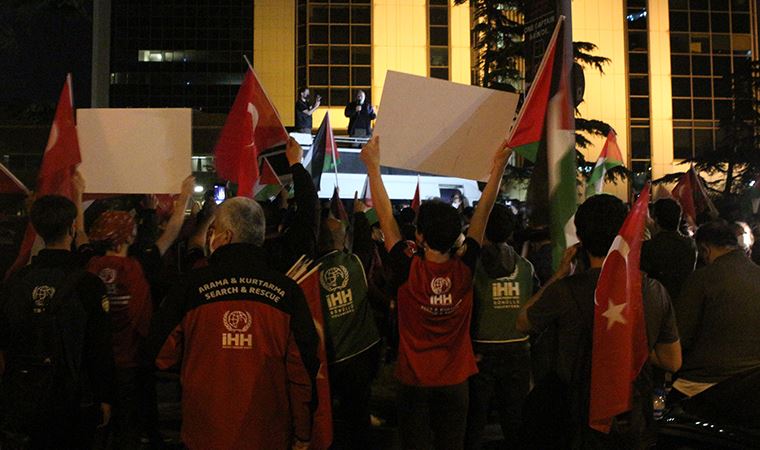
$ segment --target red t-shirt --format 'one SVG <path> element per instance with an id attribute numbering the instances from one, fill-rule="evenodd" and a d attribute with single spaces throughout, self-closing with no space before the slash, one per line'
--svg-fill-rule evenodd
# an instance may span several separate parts
<path id="1" fill-rule="evenodd" d="M 110 306 L 109 313 L 112 324 L 114 358 L 116 367 L 127 368 L 139 366 L 138 349 L 140 343 L 148 334 L 152 311 L 150 288 L 141 265 L 138 260 L 130 257 L 110 256 L 100 256 L 91 259 L 87 267 L 88 271 L 98 276 L 105 284 Z"/>
<path id="2" fill-rule="evenodd" d="M 470 337 L 470 324 L 473 302 L 472 276 L 480 247 L 476 241 L 468 238 L 465 242 L 467 249 L 462 257 L 453 257 L 445 263 L 428 262 L 421 256 L 413 254 L 410 246 L 405 242 L 398 242 L 390 252 L 392 268 L 399 286 L 397 295 L 399 335 L 399 355 L 396 376 L 403 384 L 417 386 L 444 386 L 462 383 L 470 376 L 478 372 Z"/>

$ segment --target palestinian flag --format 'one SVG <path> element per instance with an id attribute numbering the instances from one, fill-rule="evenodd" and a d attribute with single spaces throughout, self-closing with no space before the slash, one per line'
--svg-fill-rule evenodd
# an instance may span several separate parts
<path id="1" fill-rule="evenodd" d="M 339 156 L 337 147 L 330 124 L 329 118 L 329 114 L 326 114 L 313 140 L 310 152 L 305 161 L 304 165 L 311 174 L 315 186 L 318 191 L 320 190 L 321 179 L 322 175 L 325 170 L 334 170 L 339 162 Z"/>
<path id="2" fill-rule="evenodd" d="M 573 58 L 571 31 L 565 27 L 565 16 L 560 16 L 550 47 L 547 52 L 553 55 L 553 69 L 545 120 L 543 138 L 539 142 L 537 157 L 529 188 L 528 199 L 534 212 L 532 219 L 537 225 L 548 225 L 550 230 L 554 268 L 558 267 L 565 249 L 577 242 L 573 218 L 577 207 L 574 114 L 570 81 Z"/>
<path id="3" fill-rule="evenodd" d="M 587 182 L 587 187 L 586 196 L 587 198 L 595 194 L 599 194 L 603 192 L 604 180 L 605 173 L 612 168 L 623 165 L 623 160 L 621 152 L 616 140 L 616 134 L 614 130 L 610 130 L 605 143 L 594 168 Z"/>
<path id="4" fill-rule="evenodd" d="M 544 129 L 550 92 L 556 60 L 557 42 L 560 30 L 562 26 L 562 19 L 556 25 L 547 49 L 542 59 L 527 95 L 508 137 L 508 145 L 517 154 L 532 162 L 536 162 L 538 152 Z"/>
<path id="5" fill-rule="evenodd" d="M 282 184 L 267 158 L 263 158 L 262 165 L 260 172 L 261 176 L 258 179 L 254 190 L 255 194 L 254 199 L 260 202 L 272 200 L 283 188 Z"/>
<path id="6" fill-rule="evenodd" d="M 334 218 L 340 220 L 340 221 L 348 224 L 349 218 L 339 194 L 338 188 L 335 186 L 333 194 L 330 201 L 330 212 Z"/>

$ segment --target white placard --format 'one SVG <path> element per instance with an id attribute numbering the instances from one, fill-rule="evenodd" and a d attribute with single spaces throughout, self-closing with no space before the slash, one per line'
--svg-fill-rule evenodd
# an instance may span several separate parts
<path id="1" fill-rule="evenodd" d="M 506 137 L 513 120 L 519 96 L 515 94 L 391 71 L 387 71 L 374 134 L 381 137 L 381 164 L 385 166 L 483 181 L 488 178 L 494 152 Z"/>
<path id="2" fill-rule="evenodd" d="M 173 109 L 77 109 L 77 128 L 82 160 L 79 169 L 85 179 L 87 193 L 110 193 L 127 194 L 150 193 L 180 193 L 182 180 L 191 173 L 192 136 L 191 123 L 191 108 Z"/>

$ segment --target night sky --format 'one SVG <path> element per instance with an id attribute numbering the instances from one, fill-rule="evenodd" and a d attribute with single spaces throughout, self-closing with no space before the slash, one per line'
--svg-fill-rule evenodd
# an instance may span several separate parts
<path id="1" fill-rule="evenodd" d="M 17 2 L 9 1 L 13 5 L 0 7 L 0 61 L 3 61 L 0 71 L 0 107 L 24 107 L 31 104 L 54 105 L 57 101 L 67 72 L 72 72 L 74 87 L 75 107 L 90 107 L 90 96 L 92 29 L 92 20 L 71 8 L 50 5 L 58 2 L 35 1 Z M 40 4 L 36 8 L 29 4 Z"/>

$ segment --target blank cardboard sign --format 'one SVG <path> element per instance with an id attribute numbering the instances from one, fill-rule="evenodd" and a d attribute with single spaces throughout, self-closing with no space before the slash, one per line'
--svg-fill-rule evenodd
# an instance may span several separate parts
<path id="1" fill-rule="evenodd" d="M 180 193 L 182 180 L 191 173 L 191 109 L 77 109 L 77 127 L 82 159 L 79 169 L 85 179 L 87 193 L 113 193 L 122 194 L 145 193 Z"/>
<path id="2" fill-rule="evenodd" d="M 388 71 L 386 77 L 374 135 L 381 138 L 381 164 L 386 166 L 475 180 L 487 180 L 494 152 L 506 137 L 514 118 L 518 95 L 510 93 L 396 72 Z"/>

